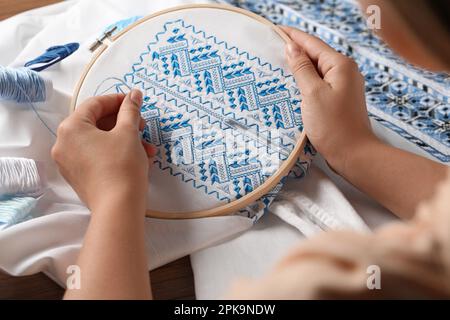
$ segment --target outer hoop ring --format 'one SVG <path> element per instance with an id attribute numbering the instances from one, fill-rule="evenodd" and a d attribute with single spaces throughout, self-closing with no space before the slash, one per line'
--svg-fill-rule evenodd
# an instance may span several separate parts
<path id="1" fill-rule="evenodd" d="M 304 130 L 300 136 L 299 140 L 289 156 L 282 164 L 275 174 L 268 179 L 261 185 L 252 192 L 239 199 L 218 207 L 200 211 L 182 212 L 167 212 L 151 210 L 147 210 L 146 215 L 148 217 L 164 219 L 189 219 L 218 216 L 230 215 L 256 201 L 269 192 L 287 175 L 298 159 L 304 147 L 307 140 Z M 268 20 L 249 11 L 228 5 L 210 4 L 193 4 L 191 5 L 184 5 L 166 9 L 147 16 L 132 24 L 112 37 L 110 41 L 115 41 L 129 31 L 140 24 L 151 19 L 167 13 L 188 9 L 197 8 L 207 8 L 225 10 L 245 15 L 264 24 L 269 26 L 287 43 L 290 39 L 286 33 L 280 28 Z M 74 111 L 77 103 L 77 99 L 82 85 L 89 71 L 101 54 L 107 49 L 107 45 L 103 44 L 98 49 L 96 53 L 84 70 L 82 75 L 75 88 L 74 94 L 71 103 L 71 110 Z"/>

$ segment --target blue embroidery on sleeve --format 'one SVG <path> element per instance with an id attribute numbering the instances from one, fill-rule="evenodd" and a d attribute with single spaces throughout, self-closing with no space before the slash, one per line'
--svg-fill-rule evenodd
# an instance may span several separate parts
<path id="1" fill-rule="evenodd" d="M 257 13 L 276 23 L 296 27 L 321 38 L 338 51 L 353 58 L 357 63 L 366 81 L 366 99 L 369 116 L 441 161 L 450 163 L 450 74 L 430 72 L 411 65 L 398 56 L 379 38 L 368 27 L 363 15 L 355 0 L 221 0 L 217 2 L 229 3 Z"/>

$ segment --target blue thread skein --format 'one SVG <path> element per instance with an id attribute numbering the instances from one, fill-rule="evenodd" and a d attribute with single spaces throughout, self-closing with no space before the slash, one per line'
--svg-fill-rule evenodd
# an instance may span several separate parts
<path id="1" fill-rule="evenodd" d="M 5 100 L 14 101 L 20 103 L 42 102 L 48 99 L 52 91 L 53 87 L 51 80 L 41 77 L 37 72 L 24 68 L 19 68 L 17 69 L 0 66 L 0 99 Z"/>

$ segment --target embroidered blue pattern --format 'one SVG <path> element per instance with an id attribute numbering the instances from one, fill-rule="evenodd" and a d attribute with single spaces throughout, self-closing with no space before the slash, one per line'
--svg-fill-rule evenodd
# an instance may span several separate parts
<path id="1" fill-rule="evenodd" d="M 126 88 L 139 87 L 146 93 L 141 112 L 147 124 L 143 138 L 160 148 L 155 161 L 159 168 L 203 191 L 207 195 L 226 203 L 242 197 L 256 189 L 277 171 L 282 161 L 287 159 L 295 145 L 302 129 L 299 91 L 292 76 L 281 69 L 232 45 L 187 24 L 182 19 L 165 23 L 162 30 L 140 55 L 138 61 L 132 65 L 131 70 L 121 79 L 108 78 L 100 84 L 96 91 L 101 91 L 103 87 L 120 92 Z M 270 204 L 282 186 L 282 181 L 266 196 L 240 213 L 254 217 Z M 291 175 L 302 176 L 309 165 L 309 160 L 298 161 Z"/>
<path id="2" fill-rule="evenodd" d="M 450 78 L 448 74 L 424 71 L 406 63 L 392 52 L 385 44 L 366 27 L 365 21 L 355 1 L 349 0 L 217 0 L 217 2 L 227 3 L 242 7 L 261 15 L 278 24 L 291 25 L 320 37 L 338 51 L 355 59 L 366 79 L 366 91 L 369 116 L 442 161 L 450 162 Z M 184 139 L 178 139 L 161 148 L 159 152 L 165 152 L 169 161 L 163 161 L 161 155 L 157 162 L 159 168 L 165 170 L 198 188 L 220 197 L 219 193 L 207 188 L 205 181 L 216 187 L 223 177 L 220 160 L 212 159 L 199 163 L 198 178 L 192 178 L 196 171 L 191 169 L 187 170 L 189 174 L 170 164 L 174 157 L 182 160 L 186 154 L 188 161 L 193 153 L 186 153 L 183 146 L 187 143 Z M 226 78 L 229 82 L 234 76 L 241 77 L 245 76 L 244 65 L 229 64 L 227 70 L 221 70 L 223 76 L 225 71 L 229 76 L 219 81 L 216 73 L 208 71 L 193 72 L 190 85 L 199 92 L 210 95 L 219 93 L 220 88 L 224 88 L 223 101 L 227 102 L 230 109 L 243 112 L 252 111 L 254 100 L 249 100 L 245 88 L 226 90 L 224 84 Z M 186 55 L 163 55 L 165 59 L 157 65 L 169 77 L 179 79 L 186 77 L 188 58 L 196 65 L 215 58 L 211 46 L 195 44 L 197 50 Z M 188 122 L 183 123 L 180 118 L 177 124 L 173 123 L 177 117 L 168 117 L 163 124 L 166 131 L 159 130 L 162 121 L 156 121 L 157 116 L 151 116 L 152 112 L 157 112 L 155 103 L 148 98 L 143 110 L 149 116 L 146 137 L 150 140 L 156 137 L 162 138 L 162 132 L 169 136 L 168 132 L 190 127 Z M 273 191 L 254 204 L 241 211 L 241 214 L 257 219 L 274 198 L 282 186 L 281 182 Z M 264 115 L 258 120 L 279 126 L 284 125 L 280 121 L 280 107 L 265 106 L 260 109 Z M 252 179 L 243 178 L 240 183 L 233 180 L 229 186 L 236 194 L 253 190 Z M 288 176 L 302 177 L 310 164 L 309 160 L 299 161 Z M 119 92 L 124 90 L 123 85 L 130 87 L 121 79 L 110 79 L 111 88 Z M 270 89 L 264 92 L 262 88 L 263 84 L 260 80 L 253 88 L 258 88 L 258 97 L 274 93 Z M 309 155 L 315 152 L 311 145 L 306 145 L 305 154 Z M 184 39 L 173 37 L 170 44 L 175 46 Z M 206 147 L 211 145 L 204 136 L 201 144 Z M 155 53 L 155 61 L 160 61 L 161 56 L 158 52 L 159 58 Z M 123 22 L 124 27 L 136 19 Z M 170 152 L 170 144 L 174 144 L 174 152 Z M 230 71 L 237 69 L 242 70 L 234 74 Z"/>
<path id="3" fill-rule="evenodd" d="M 358 64 L 366 80 L 366 96 L 369 116 L 418 146 L 441 161 L 450 162 L 450 75 L 442 73 L 432 73 L 409 65 L 396 55 L 376 36 L 367 27 L 362 14 L 356 2 L 351 0 L 235 0 L 219 1 L 229 3 L 255 12 L 279 24 L 291 25 L 321 38 L 338 51 L 352 57 Z"/>

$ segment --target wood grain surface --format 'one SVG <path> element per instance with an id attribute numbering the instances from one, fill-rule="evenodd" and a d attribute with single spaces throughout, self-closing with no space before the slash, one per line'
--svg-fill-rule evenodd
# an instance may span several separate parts
<path id="1" fill-rule="evenodd" d="M 188 257 L 185 257 L 150 272 L 152 290 L 155 300 L 177 300 L 181 299 L 186 300 L 190 300 L 195 299 L 194 286 L 192 271 Z M 29 276 L 13 277 L 0 272 L 0 299 L 61 299 L 64 293 L 62 288 L 42 273 Z"/>
<path id="2" fill-rule="evenodd" d="M 2 20 L 18 13 L 35 8 L 47 5 L 56 3 L 62 0 L 0 0 L 0 20 Z"/>
<path id="3" fill-rule="evenodd" d="M 150 273 L 152 288 L 155 299 L 195 299 L 194 284 L 193 276 L 189 258 L 185 257 L 155 270 Z M 21 277 L 12 277 L 0 272 L 0 299 L 61 299 L 63 295 L 64 290 L 42 273 L 34 275 Z M 0 21 L 23 11 L 59 2 L 59 0 L 0 0 Z"/>

